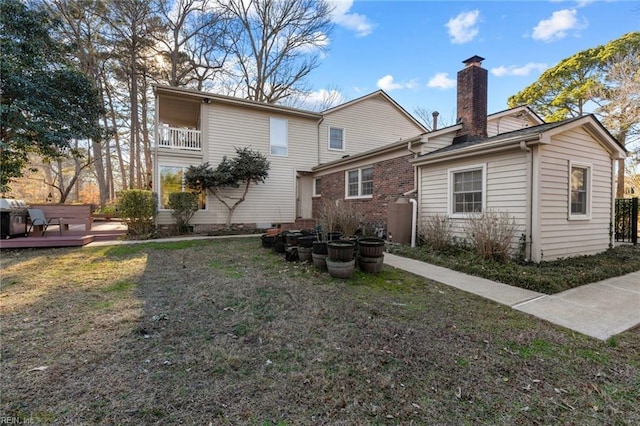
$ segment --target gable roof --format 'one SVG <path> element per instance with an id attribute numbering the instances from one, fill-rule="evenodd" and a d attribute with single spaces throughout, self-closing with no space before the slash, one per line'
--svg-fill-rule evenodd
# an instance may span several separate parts
<path id="1" fill-rule="evenodd" d="M 504 133 L 488 138 L 474 140 L 447 146 L 420 156 L 412 160 L 413 163 L 422 164 L 471 155 L 476 155 L 480 153 L 497 151 L 501 149 L 510 148 L 522 142 L 550 143 L 550 136 L 580 126 L 585 126 L 591 135 L 605 145 L 608 151 L 612 153 L 614 158 L 624 158 L 627 151 L 592 114 L 589 114 L 557 122 L 542 124 Z"/>
<path id="2" fill-rule="evenodd" d="M 539 124 L 543 124 L 546 122 L 528 106 L 524 105 L 500 111 L 487 115 L 488 120 L 499 118 L 504 116 L 525 115 L 529 116 L 531 119 Z"/>
<path id="3" fill-rule="evenodd" d="M 424 125 L 409 113 L 383 90 L 379 90 L 344 103 L 323 111 L 321 114 L 326 115 L 340 110 L 372 98 L 380 97 L 391 104 L 392 106 L 417 126 L 424 132 L 429 131 Z"/>

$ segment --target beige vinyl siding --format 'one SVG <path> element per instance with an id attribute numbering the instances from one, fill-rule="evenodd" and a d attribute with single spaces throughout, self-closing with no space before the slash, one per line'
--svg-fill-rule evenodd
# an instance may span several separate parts
<path id="1" fill-rule="evenodd" d="M 595 141 L 590 135 L 579 127 L 552 137 L 550 145 L 540 146 L 540 201 L 539 205 L 540 225 L 540 247 L 543 260 L 550 260 L 555 258 L 594 253 L 606 250 L 609 244 L 609 228 L 611 217 L 612 164 L 609 156 L 602 146 Z M 569 160 L 583 164 L 591 164 L 591 186 L 590 190 L 591 204 L 590 219 L 582 220 L 568 220 L 569 204 Z"/>
<path id="2" fill-rule="evenodd" d="M 339 159 L 346 155 L 352 155 L 373 149 L 404 139 L 416 136 L 424 132 L 404 114 L 381 96 L 376 96 L 326 114 L 319 128 L 319 138 L 320 164 Z M 328 146 L 328 135 L 329 127 L 344 128 L 344 151 L 329 151 Z"/>
<path id="3" fill-rule="evenodd" d="M 437 150 L 445 147 L 451 145 L 455 136 L 456 132 L 449 133 L 432 138 L 429 138 L 427 142 L 422 146 L 421 154 L 425 154 L 433 152 Z"/>
<path id="4" fill-rule="evenodd" d="M 296 171 L 309 171 L 316 163 L 316 153 L 317 121 L 284 114 L 278 114 L 214 103 L 207 106 L 206 128 L 208 152 L 207 159 L 214 168 L 221 160 L 224 155 L 231 157 L 235 156 L 235 148 L 249 147 L 267 155 L 271 168 L 267 180 L 260 184 L 252 184 L 246 199 L 235 211 L 232 219 L 232 223 L 294 222 L 296 217 Z M 287 120 L 288 153 L 286 157 L 269 155 L 270 133 L 270 117 Z M 217 224 L 225 222 L 227 209 L 216 199 L 209 194 L 208 203 L 210 214 L 205 217 L 199 217 L 196 223 L 203 224 Z M 239 191 L 227 191 L 228 194 L 237 195 Z"/>
<path id="5" fill-rule="evenodd" d="M 528 189 L 528 162 L 526 153 L 518 150 L 505 153 L 484 156 L 462 161 L 454 161 L 433 165 L 421 166 L 419 178 L 420 193 L 419 216 L 422 220 L 429 215 L 442 214 L 447 215 L 450 201 L 449 175 L 450 169 L 486 165 L 486 187 L 483 191 L 483 195 L 486 199 L 486 209 L 501 212 L 506 212 L 517 219 L 520 226 L 519 230 L 514 237 L 514 250 L 517 245 L 521 234 L 526 232 Z M 451 218 L 452 231 L 457 238 L 466 238 L 466 220 L 462 218 Z"/>
<path id="6" fill-rule="evenodd" d="M 522 129 L 531 125 L 528 120 L 522 118 L 518 118 L 513 116 L 502 116 L 495 118 L 489 118 L 487 122 L 487 133 L 488 137 L 496 136 L 496 135 L 513 131 Z"/>

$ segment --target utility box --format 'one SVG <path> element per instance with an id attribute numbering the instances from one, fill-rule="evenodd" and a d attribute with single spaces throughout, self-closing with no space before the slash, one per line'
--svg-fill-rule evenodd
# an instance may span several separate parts
<path id="1" fill-rule="evenodd" d="M 412 215 L 413 207 L 408 198 L 401 197 L 396 200 L 395 203 L 390 204 L 388 208 L 387 225 L 387 239 L 391 242 L 396 243 L 409 244 L 411 241 Z"/>

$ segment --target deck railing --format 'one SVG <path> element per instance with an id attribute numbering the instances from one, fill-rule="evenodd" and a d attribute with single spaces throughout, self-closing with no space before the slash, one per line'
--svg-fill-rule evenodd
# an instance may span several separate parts
<path id="1" fill-rule="evenodd" d="M 159 130 L 159 135 L 158 146 L 162 148 L 178 149 L 182 150 L 201 151 L 201 131 L 189 129 L 169 127 L 161 127 Z"/>

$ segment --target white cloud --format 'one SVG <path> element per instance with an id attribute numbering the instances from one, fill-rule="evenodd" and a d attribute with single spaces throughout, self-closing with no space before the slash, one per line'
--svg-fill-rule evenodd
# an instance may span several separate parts
<path id="1" fill-rule="evenodd" d="M 336 24 L 355 32 L 357 36 L 362 37 L 369 35 L 373 32 L 375 25 L 364 15 L 356 13 L 348 13 L 353 4 L 353 0 L 329 0 L 329 2 L 334 8 L 332 15 L 332 21 Z"/>
<path id="2" fill-rule="evenodd" d="M 385 91 L 391 91 L 396 89 L 400 89 L 404 86 L 398 83 L 395 83 L 392 75 L 385 75 L 384 77 L 380 78 L 377 82 L 377 87 Z"/>
<path id="3" fill-rule="evenodd" d="M 480 14 L 478 9 L 468 12 L 463 12 L 448 21 L 445 25 L 447 27 L 452 43 L 457 44 L 462 44 L 471 41 L 479 32 L 478 25 Z"/>
<path id="4" fill-rule="evenodd" d="M 418 84 L 416 80 L 411 80 L 407 82 L 399 83 L 394 81 L 394 77 L 391 75 L 386 75 L 381 78 L 376 83 L 378 88 L 388 92 L 399 89 L 412 89 L 417 88 Z"/>
<path id="5" fill-rule="evenodd" d="M 550 42 L 562 39 L 567 35 L 567 31 L 572 30 L 577 30 L 586 28 L 586 21 L 580 22 L 578 19 L 576 9 L 562 9 L 564 10 L 555 11 L 550 18 L 540 21 L 537 26 L 533 29 L 532 38 L 539 41 Z"/>
<path id="6" fill-rule="evenodd" d="M 433 77 L 431 78 L 427 84 L 428 87 L 433 88 L 447 89 L 455 87 L 457 83 L 455 79 L 449 78 L 448 73 L 441 72 L 443 73 L 438 73 Z"/>
<path id="7" fill-rule="evenodd" d="M 548 65 L 545 63 L 527 63 L 526 65 L 519 67 L 512 65 L 507 67 L 503 66 L 496 67 L 491 69 L 491 73 L 497 77 L 510 76 L 527 76 L 533 72 L 536 71 L 542 72 L 548 68 Z"/>

